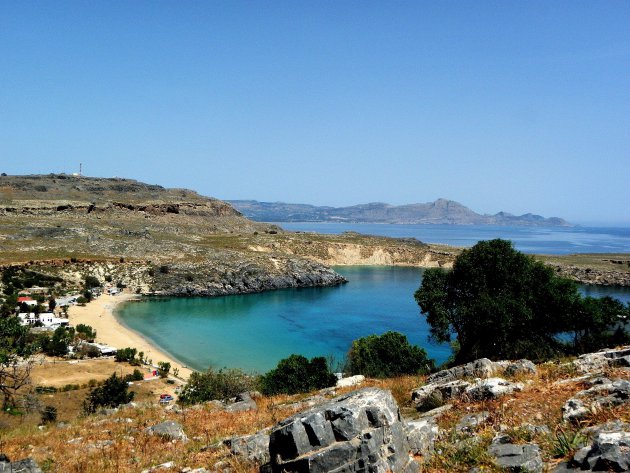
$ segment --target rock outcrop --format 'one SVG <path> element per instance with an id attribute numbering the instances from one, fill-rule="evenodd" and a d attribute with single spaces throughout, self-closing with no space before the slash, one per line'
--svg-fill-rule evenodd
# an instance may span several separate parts
<path id="1" fill-rule="evenodd" d="M 293 472 L 330 473 L 336 472 L 367 471 L 382 473 L 391 472 L 412 472 L 418 470 L 418 465 L 408 457 L 411 449 L 406 433 L 406 427 L 400 415 L 398 407 L 390 392 L 374 388 L 367 388 L 334 399 L 314 409 L 300 413 L 285 420 L 276 425 L 271 432 L 269 445 L 271 460 L 271 468 L 274 473 Z"/>
<path id="2" fill-rule="evenodd" d="M 42 471 L 35 460 L 31 458 L 28 458 L 20 461 L 10 462 L 0 461 L 0 473 L 42 473 Z"/>
<path id="3" fill-rule="evenodd" d="M 187 442 L 188 438 L 184 431 L 182 426 L 178 422 L 170 421 L 166 421 L 161 423 L 147 428 L 145 432 L 151 435 L 155 435 L 163 438 L 166 440 L 174 440 L 178 441 Z"/>

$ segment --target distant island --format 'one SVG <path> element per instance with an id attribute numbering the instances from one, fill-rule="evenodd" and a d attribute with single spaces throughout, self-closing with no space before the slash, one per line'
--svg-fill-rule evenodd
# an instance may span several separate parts
<path id="1" fill-rule="evenodd" d="M 547 218 L 530 213 L 518 216 L 505 212 L 489 215 L 480 214 L 457 202 L 441 198 L 432 202 L 411 204 L 396 206 L 384 203 L 372 203 L 343 207 L 333 207 L 275 202 L 261 202 L 253 200 L 227 200 L 231 205 L 248 218 L 260 222 L 329 222 L 407 224 L 438 224 L 485 225 L 539 226 L 543 227 L 574 226 L 564 219 L 556 217 Z"/>

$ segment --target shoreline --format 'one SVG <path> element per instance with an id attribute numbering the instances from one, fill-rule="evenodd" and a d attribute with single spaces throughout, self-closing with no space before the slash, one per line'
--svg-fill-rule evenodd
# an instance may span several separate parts
<path id="1" fill-rule="evenodd" d="M 123 293 L 115 296 L 103 294 L 93 300 L 84 306 L 70 306 L 68 313 L 69 323 L 73 326 L 80 324 L 90 325 L 98 333 L 95 342 L 105 344 L 120 349 L 128 347 L 135 348 L 139 351 L 144 352 L 145 359 L 151 359 L 156 366 L 160 360 L 171 363 L 170 377 L 174 377 L 172 373 L 175 368 L 179 369 L 178 377 L 186 381 L 193 371 L 174 357 L 133 330 L 118 321 L 114 314 L 116 307 L 125 302 L 142 299 L 139 295 Z"/>

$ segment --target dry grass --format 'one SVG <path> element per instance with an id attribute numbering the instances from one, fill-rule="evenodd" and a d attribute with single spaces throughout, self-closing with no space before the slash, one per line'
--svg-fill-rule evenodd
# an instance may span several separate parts
<path id="1" fill-rule="evenodd" d="M 204 448 L 229 437 L 250 434 L 270 426 L 298 411 L 299 407 L 292 404 L 309 396 L 308 395 L 263 397 L 257 399 L 258 410 L 239 413 L 227 413 L 210 404 L 188 409 L 178 414 L 153 405 L 134 409 L 125 409 L 110 417 L 96 416 L 74 419 L 67 428 L 46 427 L 42 432 L 26 421 L 2 435 L 2 451 L 12 458 L 34 457 L 46 472 L 136 472 L 169 461 L 174 461 L 175 468 L 166 471 L 178 471 L 184 467 L 203 467 L 213 470 L 218 463 L 237 473 L 258 471 L 258 466 L 231 456 L 225 447 Z M 498 471 L 487 453 L 487 447 L 498 432 L 508 433 L 516 443 L 536 442 L 541 448 L 544 461 L 551 465 L 558 462 L 571 453 L 572 440 L 580 440 L 575 434 L 583 427 L 618 419 L 630 422 L 630 405 L 601 409 L 580 426 L 562 423 L 561 408 L 566 400 L 585 387 L 583 383 L 571 379 L 575 372 L 555 364 L 540 365 L 538 375 L 520 379 L 526 384 L 525 390 L 495 401 L 471 402 L 458 401 L 437 420 L 442 432 L 436 446 L 436 454 L 422 466 L 424 472 L 465 472 L 476 466 L 483 471 Z M 391 390 L 406 418 L 417 415 L 410 403 L 410 391 L 424 384 L 425 378 L 420 376 L 404 376 L 385 380 L 369 379 L 363 384 Z M 144 428 L 166 420 L 180 422 L 191 441 L 184 443 L 164 441 L 146 434 Z M 454 432 L 454 428 L 464 415 L 482 411 L 489 412 L 488 419 L 476 428 L 473 435 Z M 154 402 L 162 386 L 141 383 L 138 400 Z M 55 394 L 57 405 L 78 403 L 88 390 Z M 608 377 L 630 379 L 629 370 L 617 369 L 605 373 Z M 525 423 L 548 426 L 550 432 L 533 432 L 523 427 Z M 355 388 L 345 388 L 336 393 L 342 394 Z"/>

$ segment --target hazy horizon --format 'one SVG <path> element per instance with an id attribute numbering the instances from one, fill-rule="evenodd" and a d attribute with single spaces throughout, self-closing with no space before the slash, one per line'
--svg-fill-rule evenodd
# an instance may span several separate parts
<path id="1" fill-rule="evenodd" d="M 185 187 L 219 199 L 249 199 L 341 207 L 376 201 L 398 205 L 429 202 L 441 197 L 456 201 L 479 213 L 532 213 L 584 225 L 630 226 L 630 147 L 630 2 L 543 1 L 507 2 L 250 2 L 89 2 L 0 2 L 0 172 L 11 174 L 78 172 L 80 162 L 86 175 L 127 177 L 167 187 Z"/>

